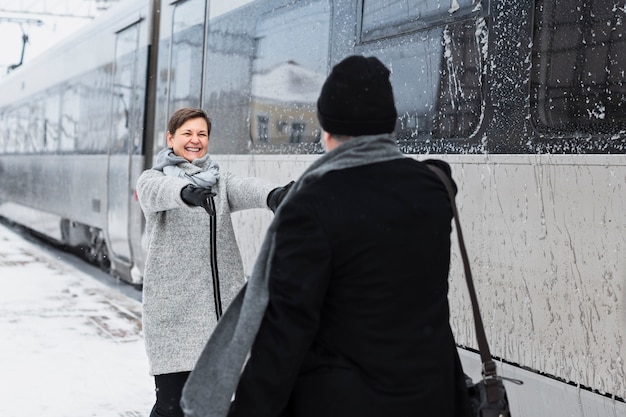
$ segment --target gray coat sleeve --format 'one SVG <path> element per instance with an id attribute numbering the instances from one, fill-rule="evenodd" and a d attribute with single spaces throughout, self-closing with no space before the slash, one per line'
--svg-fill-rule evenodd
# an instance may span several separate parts
<path id="1" fill-rule="evenodd" d="M 227 195 L 229 207 L 231 212 L 242 210 L 257 208 L 268 208 L 267 203 L 267 197 L 269 193 L 280 185 L 273 183 L 261 178 L 251 177 L 243 177 L 234 175 L 228 172 L 222 174 L 220 181 L 225 181 L 227 184 Z"/>
<path id="2" fill-rule="evenodd" d="M 180 192 L 189 182 L 188 180 L 175 177 L 166 176 L 160 171 L 150 169 L 143 172 L 138 179 L 137 184 L 137 193 L 139 203 L 144 213 L 159 212 L 186 206 L 181 197 Z"/>

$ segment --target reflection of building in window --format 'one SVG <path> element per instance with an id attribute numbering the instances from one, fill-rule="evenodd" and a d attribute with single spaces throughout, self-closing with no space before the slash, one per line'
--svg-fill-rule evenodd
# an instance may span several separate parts
<path id="1" fill-rule="evenodd" d="M 531 108 L 535 125 L 539 128 L 574 133 L 603 131 L 608 133 L 622 130 L 626 121 L 626 85 L 624 79 L 624 69 L 626 65 L 626 25 L 621 24 L 625 13 L 620 7 L 607 7 L 607 2 L 596 0 L 574 0 L 567 2 L 537 1 L 533 48 L 533 68 L 531 82 Z"/>
<path id="2" fill-rule="evenodd" d="M 283 143 L 297 143 L 316 142 L 319 138 L 319 130 L 316 114 L 316 101 L 325 78 L 325 74 L 319 74 L 303 67 L 292 61 L 278 65 L 265 73 L 257 73 L 253 75 L 252 84 L 251 117 L 252 124 L 251 129 L 253 142 L 276 144 Z"/>
<path id="3" fill-rule="evenodd" d="M 269 138 L 269 133 L 268 127 L 269 121 L 269 117 L 261 115 L 257 115 L 257 127 L 258 141 L 262 143 L 267 143 Z"/>

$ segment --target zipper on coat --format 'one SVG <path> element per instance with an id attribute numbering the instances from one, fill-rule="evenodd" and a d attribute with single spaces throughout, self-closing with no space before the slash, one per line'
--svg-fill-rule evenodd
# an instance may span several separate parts
<path id="1" fill-rule="evenodd" d="M 222 314 L 222 307 L 220 291 L 219 276 L 217 262 L 217 256 L 216 249 L 217 245 L 216 238 L 216 213 L 214 200 L 212 196 L 207 198 L 207 202 L 211 210 L 212 214 L 210 214 L 210 260 L 212 277 L 215 308 L 215 310 L 218 322 Z"/>

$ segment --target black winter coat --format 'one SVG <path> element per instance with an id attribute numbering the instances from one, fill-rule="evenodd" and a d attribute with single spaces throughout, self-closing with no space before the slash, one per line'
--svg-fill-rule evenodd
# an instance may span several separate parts
<path id="1" fill-rule="evenodd" d="M 359 416 L 429 416 L 447 417 L 468 415 L 463 375 L 450 326 L 447 295 L 452 212 L 445 187 L 425 163 L 407 158 L 330 172 L 297 192 L 277 212 L 276 250 L 271 257 L 270 301 L 236 393 L 230 416 L 295 416 L 300 417 Z M 436 164 L 449 173 L 450 167 L 442 161 L 427 161 Z"/>

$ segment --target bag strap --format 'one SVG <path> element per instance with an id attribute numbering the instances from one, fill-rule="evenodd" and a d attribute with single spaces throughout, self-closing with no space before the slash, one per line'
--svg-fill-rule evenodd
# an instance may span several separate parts
<path id="1" fill-rule="evenodd" d="M 463 262 L 466 281 L 471 301 L 477 341 L 478 343 L 482 365 L 482 375 L 485 380 L 495 378 L 497 378 L 496 370 L 496 366 L 492 358 L 483 325 L 468 259 L 459 219 L 458 210 L 455 201 L 455 196 L 453 188 L 449 178 L 443 170 L 432 165 L 427 166 L 438 176 L 445 186 L 450 200 L 461 254 Z"/>

